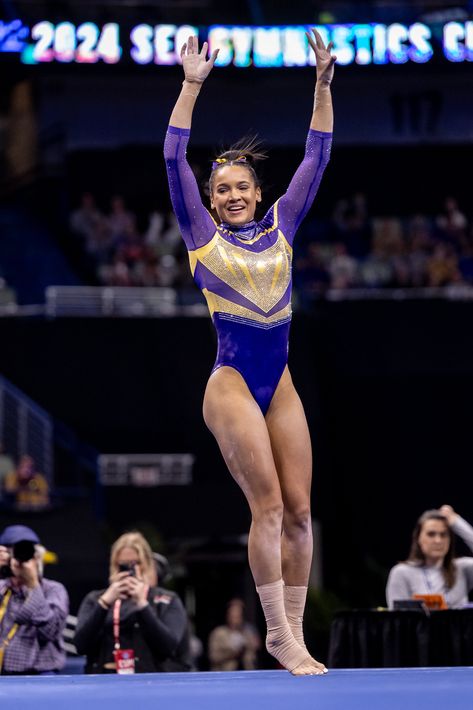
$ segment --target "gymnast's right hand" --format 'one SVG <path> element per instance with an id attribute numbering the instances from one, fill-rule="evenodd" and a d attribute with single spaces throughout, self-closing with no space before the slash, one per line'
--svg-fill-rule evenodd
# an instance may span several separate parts
<path id="1" fill-rule="evenodd" d="M 206 58 L 208 50 L 208 43 L 204 42 L 201 51 L 198 50 L 198 41 L 197 37 L 189 36 L 188 41 L 183 46 L 180 53 L 185 76 L 185 81 L 191 83 L 203 83 L 213 67 L 219 51 L 218 49 L 214 50 L 208 60 Z"/>

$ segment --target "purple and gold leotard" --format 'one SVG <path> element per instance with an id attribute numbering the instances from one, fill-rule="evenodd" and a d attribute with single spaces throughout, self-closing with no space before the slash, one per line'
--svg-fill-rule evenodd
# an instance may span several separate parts
<path id="1" fill-rule="evenodd" d="M 261 221 L 238 226 L 225 223 L 217 224 L 202 203 L 196 180 L 186 158 L 186 151 L 190 130 L 169 126 L 164 148 L 172 204 L 188 250 L 192 275 L 205 296 L 218 336 L 218 352 L 213 371 L 223 366 L 232 367 L 240 373 L 261 410 L 266 414 L 287 362 L 289 329 L 291 317 L 292 261 L 292 245 L 296 230 L 312 204 L 325 167 L 329 160 L 332 133 L 309 130 L 304 158 L 285 193 L 268 211 Z"/>

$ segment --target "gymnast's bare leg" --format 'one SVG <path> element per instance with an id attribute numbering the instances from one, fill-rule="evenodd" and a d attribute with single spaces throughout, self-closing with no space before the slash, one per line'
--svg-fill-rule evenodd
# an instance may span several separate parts
<path id="1" fill-rule="evenodd" d="M 311 446 L 301 404 L 293 387 L 288 370 L 284 372 L 269 409 L 266 420 L 239 373 L 231 368 L 223 367 L 212 374 L 207 386 L 204 399 L 204 419 L 217 441 L 230 472 L 242 490 L 250 507 L 252 518 L 249 540 L 249 562 L 257 588 L 276 583 L 285 575 L 285 583 L 293 585 L 307 585 L 312 553 L 312 542 L 310 520 L 310 465 L 305 447 Z M 324 671 L 324 666 L 311 658 L 308 652 L 298 644 L 302 651 L 299 655 L 300 662 L 291 671 L 294 675 L 319 674 Z M 285 426 L 290 428 L 294 436 L 287 454 L 283 453 L 290 435 L 282 431 Z M 278 470 L 273 451 L 280 466 Z M 294 423 L 290 423 L 291 416 L 295 417 Z"/>

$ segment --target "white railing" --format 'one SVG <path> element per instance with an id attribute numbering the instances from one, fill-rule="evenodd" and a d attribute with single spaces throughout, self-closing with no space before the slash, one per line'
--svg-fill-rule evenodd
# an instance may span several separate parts
<path id="1" fill-rule="evenodd" d="M 32 456 L 35 461 L 37 468 L 46 478 L 51 483 L 53 479 L 53 422 L 51 416 L 20 390 L 13 385 L 5 378 L 0 375 L 0 438 L 6 451 L 17 459 L 24 454 Z"/>
<path id="2" fill-rule="evenodd" d="M 123 287 L 51 286 L 46 289 L 46 313 L 49 317 L 74 316 L 96 317 L 125 316 L 132 317 L 155 316 L 170 316 L 177 315 L 178 311 L 176 290 L 171 288 Z"/>
<path id="3" fill-rule="evenodd" d="M 46 299 L 45 312 L 48 317 L 143 317 L 208 316 L 207 306 L 202 302 L 182 306 L 179 302 L 179 292 L 173 288 L 161 287 L 152 288 L 142 287 L 129 287 L 49 286 L 46 291 Z M 329 301 L 374 301 L 438 300 L 461 301 L 473 301 L 473 285 L 451 285 L 446 287 L 398 288 L 364 288 L 328 289 L 324 298 Z M 297 311 L 298 301 L 303 301 L 303 294 L 295 291 L 294 307 Z"/>
<path id="4" fill-rule="evenodd" d="M 473 300 L 473 286 L 462 284 L 454 284 L 449 286 L 437 287 L 407 288 L 359 288 L 355 287 L 344 289 L 329 289 L 326 294 L 326 299 L 330 301 L 380 300 L 391 301 L 416 300 L 434 300 L 469 301 Z"/>
<path id="5" fill-rule="evenodd" d="M 68 654 L 73 655 L 78 655 L 77 650 L 73 642 L 74 640 L 77 624 L 77 617 L 69 614 L 66 620 L 66 625 L 63 631 L 63 644 L 64 648 Z"/>

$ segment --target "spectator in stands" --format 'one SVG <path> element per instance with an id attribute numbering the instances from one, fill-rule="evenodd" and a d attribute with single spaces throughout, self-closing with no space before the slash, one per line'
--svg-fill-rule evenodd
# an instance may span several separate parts
<path id="1" fill-rule="evenodd" d="M 471 285 L 473 284 L 473 245 L 467 244 L 464 249 L 462 255 L 460 256 L 458 265 L 461 276 L 463 283 Z"/>
<path id="2" fill-rule="evenodd" d="M 17 299 L 15 291 L 9 286 L 4 278 L 0 274 L 0 309 L 9 312 L 15 307 L 17 303 Z"/>
<path id="3" fill-rule="evenodd" d="M 348 200 L 341 200 L 336 204 L 332 218 L 334 229 L 334 240 L 345 244 L 348 254 L 359 259 L 369 253 L 371 238 L 371 228 L 368 214 L 366 196 L 362 193 L 357 193 Z"/>
<path id="4" fill-rule="evenodd" d="M 161 255 L 175 255 L 181 246 L 182 240 L 181 232 L 174 212 L 168 212 L 166 219 L 166 226 L 162 233 L 161 248 Z"/>
<path id="5" fill-rule="evenodd" d="M 98 242 L 102 241 L 101 237 L 104 227 L 105 217 L 96 205 L 94 196 L 89 191 L 82 194 L 80 201 L 80 206 L 72 212 L 70 219 L 70 229 L 83 241 L 86 251 L 90 253 L 95 253 Z"/>
<path id="6" fill-rule="evenodd" d="M 157 569 L 150 546 L 139 532 L 131 532 L 118 537 L 111 550 L 109 586 L 105 589 L 90 592 L 83 601 L 79 610 L 75 641 L 78 652 L 87 656 L 86 672 L 99 674 L 106 673 L 134 673 L 188 671 L 192 669 L 189 641 L 189 625 L 186 612 L 178 596 L 173 592 L 158 586 Z"/>
<path id="7" fill-rule="evenodd" d="M 116 195 L 111 199 L 111 209 L 107 219 L 108 229 L 110 233 L 112 242 L 115 246 L 119 246 L 130 238 L 133 238 L 136 233 L 136 218 L 134 214 L 128 210 L 123 197 Z"/>
<path id="8" fill-rule="evenodd" d="M 426 285 L 427 275 L 426 266 L 432 246 L 432 227 L 431 222 L 427 216 L 420 214 L 415 214 L 407 221 L 407 259 L 409 267 L 410 277 L 410 286 L 419 288 Z"/>
<path id="9" fill-rule="evenodd" d="M 462 236 L 466 234 L 468 223 L 465 215 L 460 211 L 457 200 L 450 196 L 445 199 L 443 210 L 437 217 L 436 222 L 438 228 L 445 238 L 449 239 L 454 243 L 458 242 Z"/>
<path id="10" fill-rule="evenodd" d="M 458 260 L 452 246 L 444 243 L 438 243 L 435 248 L 433 253 L 427 261 L 426 266 L 428 285 L 432 287 L 441 287 L 460 281 L 460 276 L 458 266 Z"/>
<path id="11" fill-rule="evenodd" d="M 329 266 L 329 270 L 331 281 L 331 288 L 338 289 L 346 289 L 356 284 L 358 265 L 354 257 L 350 256 L 347 252 L 347 248 L 344 243 L 338 242 L 334 248 L 334 255 L 331 260 Z"/>
<path id="12" fill-rule="evenodd" d="M 330 282 L 330 278 L 325 265 L 322 245 L 316 242 L 310 242 L 307 247 L 306 255 L 301 258 L 297 258 L 295 266 L 294 283 L 295 287 L 299 289 L 302 297 L 301 301 L 301 305 L 310 305 L 314 299 L 322 297 L 326 292 Z"/>
<path id="13" fill-rule="evenodd" d="M 159 210 L 154 210 L 149 216 L 148 226 L 144 235 L 144 241 L 147 246 L 154 251 L 156 255 L 159 255 L 161 244 L 164 225 L 164 216 Z"/>
<path id="14" fill-rule="evenodd" d="M 14 471 L 15 465 L 13 458 L 6 453 L 4 447 L 3 443 L 4 442 L 0 441 L 0 501 L 2 500 L 4 487 L 4 482 L 6 478 L 10 473 Z"/>
<path id="15" fill-rule="evenodd" d="M 411 549 L 408 559 L 392 568 L 387 582 L 386 595 L 388 606 L 392 609 L 394 601 L 409 599 L 415 594 L 442 594 L 448 606 L 452 608 L 460 608 L 468 604 L 468 594 L 473 588 L 473 556 L 454 558 L 453 533 L 457 534 L 473 552 L 473 528 L 448 505 L 443 505 L 439 510 L 427 510 L 420 517 L 413 532 Z"/>
<path id="16" fill-rule="evenodd" d="M 174 213 L 168 213 L 165 218 L 162 213 L 155 211 L 149 216 L 149 225 L 144 236 L 144 240 L 146 245 L 151 248 L 158 257 L 169 255 L 175 256 L 180 247 L 182 238 L 178 224 Z"/>
<path id="17" fill-rule="evenodd" d="M 361 284 L 369 288 L 385 288 L 391 286 L 394 274 L 393 266 L 391 262 L 379 248 L 375 248 L 363 261 L 360 267 L 360 276 Z"/>
<path id="18" fill-rule="evenodd" d="M 210 634 L 208 644 L 208 653 L 211 671 L 255 670 L 258 666 L 257 654 L 261 647 L 261 637 L 254 626 L 245 621 L 244 614 L 244 604 L 241 599 L 235 598 L 230 601 L 227 607 L 226 620 L 225 625 L 216 627 Z"/>
<path id="19" fill-rule="evenodd" d="M 49 506 L 49 488 L 47 480 L 42 474 L 37 471 L 34 459 L 28 455 L 22 455 L 17 466 L 16 470 L 11 471 L 6 477 L 4 483 L 4 492 L 7 502 L 18 511 L 35 511 L 44 509 Z"/>
<path id="20" fill-rule="evenodd" d="M 56 673 L 64 666 L 65 658 L 62 638 L 68 612 L 68 594 L 61 583 L 43 578 L 43 557 L 45 550 L 40 544 L 37 534 L 30 528 L 20 525 L 6 527 L 0 537 L 0 672 L 4 675 L 40 675 Z"/>

